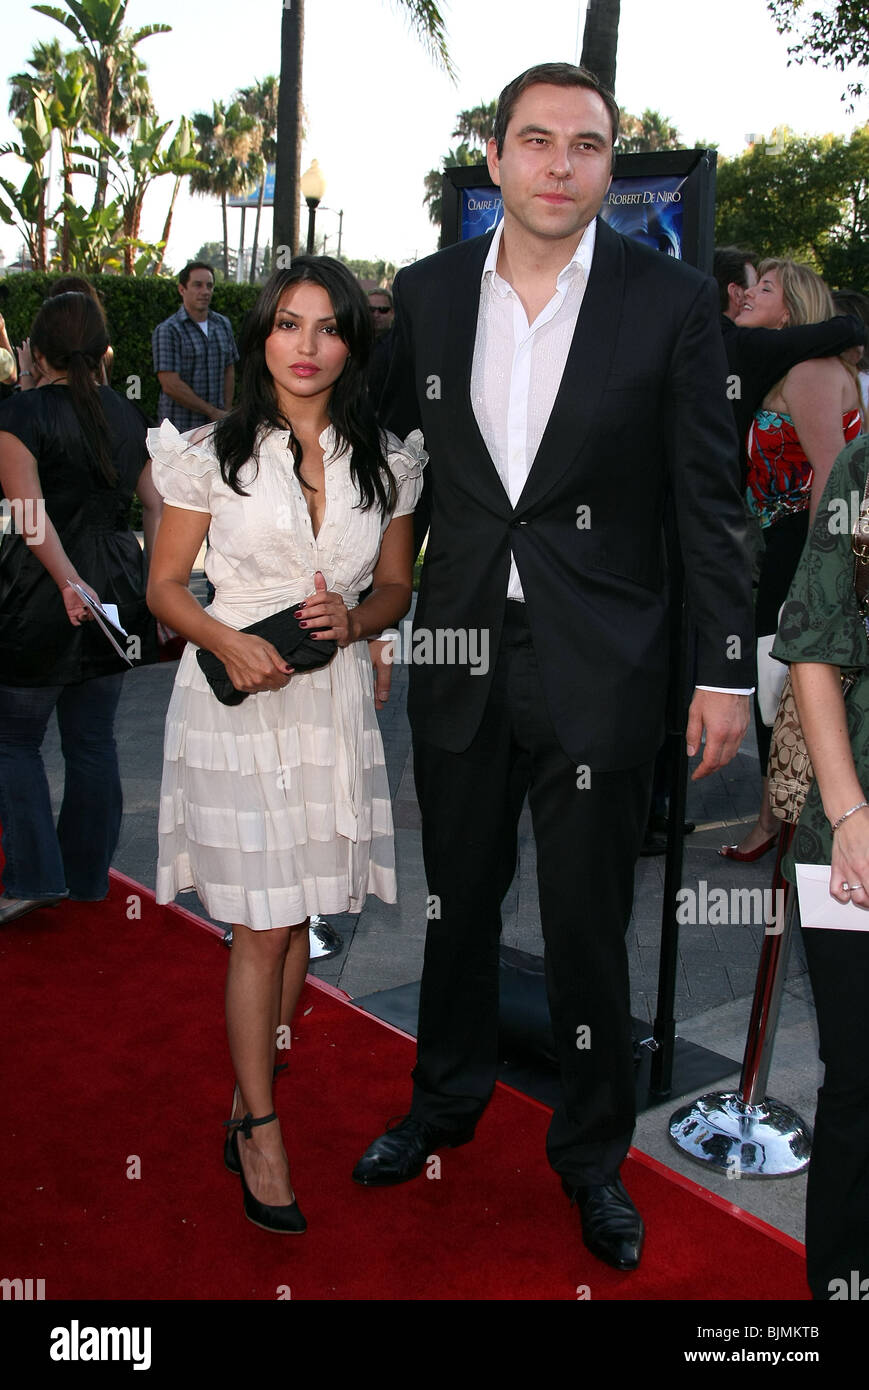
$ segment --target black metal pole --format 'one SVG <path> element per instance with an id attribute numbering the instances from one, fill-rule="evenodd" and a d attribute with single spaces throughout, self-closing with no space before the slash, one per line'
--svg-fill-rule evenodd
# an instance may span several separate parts
<path id="1" fill-rule="evenodd" d="M 289 256 L 295 255 L 299 237 L 299 192 L 301 137 L 301 94 L 304 24 L 304 0 L 283 0 L 281 34 L 281 69 L 278 101 L 276 163 L 273 216 L 273 263 L 278 270 L 289 265 Z"/>
<path id="2" fill-rule="evenodd" d="M 649 1092 L 655 1099 L 665 1099 L 671 1094 L 675 1036 L 675 991 L 678 963 L 677 894 L 682 885 L 687 768 L 685 737 L 687 721 L 687 699 L 693 673 L 694 655 L 693 636 L 685 619 L 684 572 L 678 546 L 671 543 L 668 547 L 670 566 L 671 617 L 670 646 L 672 665 L 668 701 L 666 747 L 669 752 L 669 790 L 668 831 L 662 910 L 657 1002 L 653 1031 L 655 1046 L 652 1057 Z"/>
<path id="3" fill-rule="evenodd" d="M 318 200 L 308 198 L 306 200 L 308 211 L 307 243 L 306 248 L 308 255 L 312 255 L 314 251 L 315 233 L 315 222 Z"/>

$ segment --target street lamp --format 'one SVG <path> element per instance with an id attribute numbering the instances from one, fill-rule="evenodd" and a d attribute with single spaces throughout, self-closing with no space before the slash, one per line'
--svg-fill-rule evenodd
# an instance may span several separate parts
<path id="1" fill-rule="evenodd" d="M 318 162 L 315 158 L 309 167 L 301 177 L 300 184 L 302 194 L 305 199 L 308 209 L 307 254 L 312 254 L 314 250 L 314 238 L 316 210 L 325 192 L 326 182 Z"/>

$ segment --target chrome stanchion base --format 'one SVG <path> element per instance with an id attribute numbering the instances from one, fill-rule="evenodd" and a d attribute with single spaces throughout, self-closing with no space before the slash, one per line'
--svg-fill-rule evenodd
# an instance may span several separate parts
<path id="1" fill-rule="evenodd" d="M 788 1177 L 803 1171 L 809 1164 L 811 1145 L 811 1130 L 792 1109 L 769 1098 L 757 1106 L 749 1106 L 740 1101 L 736 1093 L 709 1093 L 680 1108 L 672 1115 L 669 1125 L 669 1136 L 674 1145 L 689 1158 L 735 1177 Z"/>
<path id="2" fill-rule="evenodd" d="M 309 924 L 309 960 L 320 960 L 329 958 L 340 953 L 344 944 L 342 937 L 334 930 L 326 919 L 318 915 L 312 915 Z M 228 948 L 232 948 L 233 936 L 232 930 L 228 929 L 225 933 L 223 939 L 223 944 Z"/>
<path id="3" fill-rule="evenodd" d="M 311 915 L 309 924 L 310 960 L 322 960 L 338 954 L 343 948 L 344 943 L 342 937 L 334 930 L 326 919 L 318 915 Z"/>

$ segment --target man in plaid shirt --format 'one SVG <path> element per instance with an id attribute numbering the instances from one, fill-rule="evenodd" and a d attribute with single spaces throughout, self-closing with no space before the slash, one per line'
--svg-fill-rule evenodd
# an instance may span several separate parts
<path id="1" fill-rule="evenodd" d="M 169 419 L 181 433 L 225 416 L 232 404 L 236 362 L 239 356 L 229 319 L 209 309 L 215 281 L 211 267 L 201 261 L 187 264 L 178 278 L 182 305 L 176 313 L 156 327 L 152 336 L 154 368 L 161 385 L 157 420 Z"/>

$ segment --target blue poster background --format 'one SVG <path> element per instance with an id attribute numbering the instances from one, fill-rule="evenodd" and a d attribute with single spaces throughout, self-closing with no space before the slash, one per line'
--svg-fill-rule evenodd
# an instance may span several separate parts
<path id="1" fill-rule="evenodd" d="M 686 181 L 685 175 L 633 176 L 614 178 L 601 210 L 601 217 L 615 230 L 676 258 L 682 259 L 683 233 L 682 189 Z"/>
<path id="2" fill-rule="evenodd" d="M 685 175 L 652 176 L 634 175 L 615 178 L 601 209 L 602 218 L 617 231 L 676 258 L 682 258 L 683 232 L 682 188 L 687 179 Z M 502 199 L 498 188 L 485 186 L 459 189 L 461 217 L 461 240 L 483 235 L 496 226 L 501 215 Z"/>

